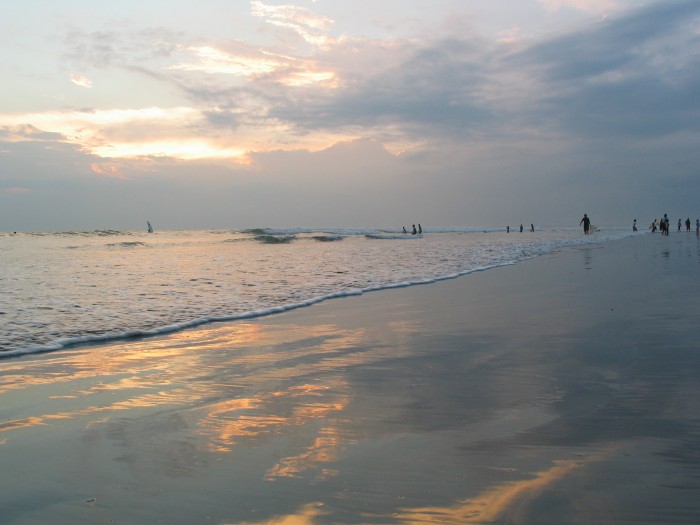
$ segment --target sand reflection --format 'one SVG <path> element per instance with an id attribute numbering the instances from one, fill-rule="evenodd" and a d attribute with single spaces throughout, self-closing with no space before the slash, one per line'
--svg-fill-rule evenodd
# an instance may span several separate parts
<path id="1" fill-rule="evenodd" d="M 93 430 L 117 416 L 128 419 L 176 409 L 186 422 L 190 433 L 197 438 L 197 448 L 208 453 L 229 453 L 242 443 L 248 444 L 282 435 L 290 429 L 309 426 L 304 446 L 298 453 L 281 459 L 267 471 L 266 478 L 293 477 L 318 465 L 335 461 L 342 447 L 341 432 L 330 422 L 348 408 L 352 394 L 343 373 L 350 367 L 381 360 L 390 355 L 386 349 L 367 350 L 365 332 L 362 328 L 343 330 L 334 325 L 264 325 L 256 323 L 236 323 L 227 325 L 214 325 L 191 332 L 184 331 L 161 339 L 149 339 L 82 349 L 74 349 L 12 362 L 5 362 L 0 370 L 0 391 L 6 399 L 17 399 L 26 393 L 36 397 L 36 414 L 27 415 L 25 406 L 22 418 L 7 418 L 0 426 L 0 432 L 9 438 L 14 431 L 80 421 L 84 428 Z M 332 470 L 326 468 L 320 475 L 331 475 Z"/>
<path id="2" fill-rule="evenodd" d="M 322 429 L 318 438 L 299 455 L 285 458 L 267 472 L 265 478 L 271 480 L 284 477 L 291 478 L 298 477 L 304 472 L 313 469 L 317 469 L 319 465 L 335 462 L 340 459 L 342 448 L 347 445 L 336 428 L 328 427 Z M 338 474 L 338 470 L 330 469 L 321 469 L 316 481 L 325 480 Z"/>
<path id="3" fill-rule="evenodd" d="M 497 522 L 504 520 L 508 522 L 520 522 L 522 517 L 518 515 L 526 511 L 529 503 L 538 497 L 544 490 L 568 476 L 581 467 L 586 461 L 561 460 L 556 462 L 550 469 L 536 473 L 532 479 L 518 481 L 495 487 L 474 498 L 468 499 L 449 507 L 427 507 L 408 509 L 404 509 L 393 517 L 400 523 L 413 524 L 421 523 L 443 525 L 473 524 Z M 587 461 L 594 461 L 601 458 L 591 458 Z"/>
<path id="4" fill-rule="evenodd" d="M 323 508 L 323 505 L 319 503 L 310 503 L 300 508 L 299 512 L 292 515 L 280 516 L 260 522 L 243 522 L 237 525 L 310 525 L 314 523 L 316 519 L 326 514 Z"/>

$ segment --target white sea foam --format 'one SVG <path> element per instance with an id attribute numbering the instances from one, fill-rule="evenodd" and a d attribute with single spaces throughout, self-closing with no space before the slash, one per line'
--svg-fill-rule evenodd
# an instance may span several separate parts
<path id="1" fill-rule="evenodd" d="M 0 235 L 0 288 L 4 297 L 0 309 L 0 357 L 59 350 L 77 344 L 156 335 L 182 330 L 207 323 L 259 317 L 304 307 L 327 300 L 380 290 L 426 284 L 510 264 L 566 247 L 614 241 L 632 233 L 610 228 L 585 237 L 578 229 L 544 229 L 532 234 L 490 229 L 431 229 L 416 237 L 398 230 L 363 229 L 258 229 L 238 231 L 161 231 L 154 234 L 109 231 Z"/>

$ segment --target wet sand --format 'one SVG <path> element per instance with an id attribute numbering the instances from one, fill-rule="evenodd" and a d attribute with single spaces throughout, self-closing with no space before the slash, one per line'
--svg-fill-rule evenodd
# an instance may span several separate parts
<path id="1" fill-rule="evenodd" d="M 700 242 L 694 235 L 674 232 L 668 237 L 643 235 L 616 243 L 570 250 L 444 282 L 341 299 L 253 321 L 215 324 L 163 337 L 71 349 L 49 354 L 0 360 L 0 524 L 99 524 L 467 524 L 471 523 L 538 524 L 700 523 Z"/>

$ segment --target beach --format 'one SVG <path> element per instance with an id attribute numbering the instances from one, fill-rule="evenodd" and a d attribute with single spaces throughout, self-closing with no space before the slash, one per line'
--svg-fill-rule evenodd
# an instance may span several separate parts
<path id="1" fill-rule="evenodd" d="M 70 347 L 58 351 L 0 360 L 0 523 L 8 525 L 89 523 L 142 524 L 452 524 L 471 523 L 536 524 L 698 523 L 700 519 L 700 322 L 700 243 L 694 234 L 673 232 L 668 236 L 644 234 L 604 244 L 575 247 L 449 280 L 340 298 L 261 318 L 209 324 L 157 336 Z"/>

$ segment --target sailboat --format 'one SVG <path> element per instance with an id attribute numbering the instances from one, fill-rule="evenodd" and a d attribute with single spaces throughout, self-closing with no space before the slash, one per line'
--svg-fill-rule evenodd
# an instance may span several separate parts
<path id="1" fill-rule="evenodd" d="M 150 221 L 147 220 L 147 232 L 149 233 L 153 233 L 153 228 L 150 222 Z"/>

